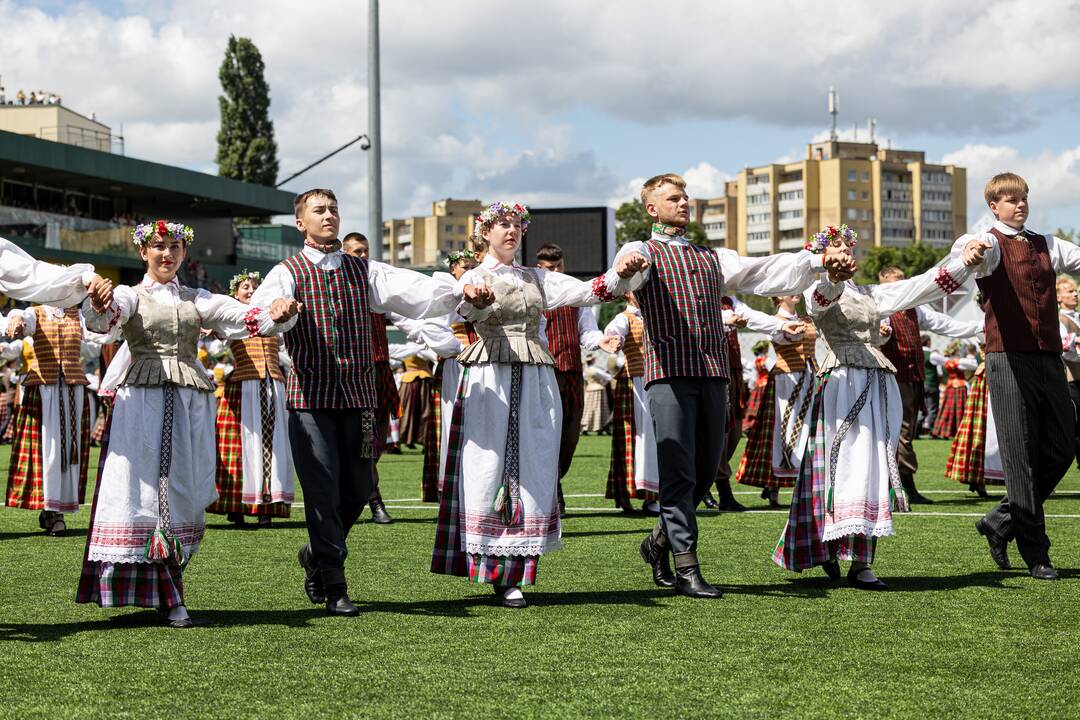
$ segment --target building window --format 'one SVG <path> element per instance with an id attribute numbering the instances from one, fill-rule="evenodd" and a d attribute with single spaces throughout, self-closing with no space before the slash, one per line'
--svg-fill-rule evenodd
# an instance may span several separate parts
<path id="1" fill-rule="evenodd" d="M 857 195 L 855 190 L 853 189 L 849 189 L 848 192 L 848 200 L 852 201 L 856 200 Z"/>
<path id="2" fill-rule="evenodd" d="M 453 224 L 445 224 L 444 227 L 444 231 L 448 233 L 452 233 L 453 231 Z"/>
<path id="3" fill-rule="evenodd" d="M 862 191 L 861 194 L 861 199 L 864 200 L 868 200 L 869 198 L 869 191 Z"/>
<path id="4" fill-rule="evenodd" d="M 870 219 L 870 210 L 864 208 L 862 211 L 862 220 L 867 221 L 871 220 Z"/>
<path id="5" fill-rule="evenodd" d="M 857 181 L 857 171 L 853 170 L 848 170 L 848 181 L 853 182 Z"/>
<path id="6" fill-rule="evenodd" d="M 466 231 L 466 226 L 464 225 L 458 225 L 457 228 L 457 232 L 460 234 L 464 234 Z"/>
<path id="7" fill-rule="evenodd" d="M 856 208 L 849 208 L 847 211 L 847 216 L 849 220 L 857 220 L 858 212 Z"/>
<path id="8" fill-rule="evenodd" d="M 870 180 L 870 173 L 869 171 L 865 171 L 864 170 L 862 180 L 863 178 L 863 182 L 869 182 Z"/>

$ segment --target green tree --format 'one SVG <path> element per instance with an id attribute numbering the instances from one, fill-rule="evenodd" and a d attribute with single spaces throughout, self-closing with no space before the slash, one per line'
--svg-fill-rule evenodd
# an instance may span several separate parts
<path id="1" fill-rule="evenodd" d="M 1060 227 L 1055 231 L 1054 235 L 1059 238 L 1075 244 L 1078 240 L 1076 229 L 1067 230 Z"/>
<path id="2" fill-rule="evenodd" d="M 896 266 L 903 270 L 907 278 L 925 272 L 949 253 L 950 247 L 937 248 L 923 243 L 918 243 L 905 247 L 873 246 L 867 252 L 859 261 L 859 270 L 856 276 L 858 282 L 866 284 L 878 284 L 878 272 L 887 267 Z"/>
<path id="3" fill-rule="evenodd" d="M 617 223 L 616 236 L 617 245 L 621 246 L 628 242 L 635 241 L 647 241 L 651 235 L 653 220 L 646 210 L 643 203 L 638 199 L 623 203 L 616 211 L 616 219 Z M 688 242 L 701 245 L 706 244 L 706 235 L 704 229 L 700 224 L 691 222 L 687 228 L 686 238 Z"/>
<path id="4" fill-rule="evenodd" d="M 264 77 L 264 64 L 259 50 L 250 39 L 230 35 L 219 77 L 224 93 L 219 99 L 221 118 L 216 159 L 221 176 L 269 186 L 275 185 L 279 167 L 273 125 L 268 112 L 270 104 L 269 88 Z"/>

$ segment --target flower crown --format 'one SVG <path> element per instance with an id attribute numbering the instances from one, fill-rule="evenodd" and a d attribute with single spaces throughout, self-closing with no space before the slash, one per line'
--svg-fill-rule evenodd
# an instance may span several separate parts
<path id="1" fill-rule="evenodd" d="M 471 250 L 465 249 L 465 250 L 450 252 L 446 260 L 446 266 L 451 267 L 457 263 L 467 259 L 476 259 L 476 254 Z"/>
<path id="2" fill-rule="evenodd" d="M 836 226 L 828 226 L 823 230 L 811 236 L 810 237 L 804 248 L 812 253 L 817 254 L 823 253 L 832 241 L 841 237 L 844 241 L 854 244 L 857 242 L 857 232 L 843 223 L 838 229 Z"/>
<path id="3" fill-rule="evenodd" d="M 155 236 L 160 235 L 170 236 L 188 245 L 194 242 L 194 231 L 190 226 L 180 223 L 168 222 L 164 220 L 157 220 L 156 222 L 139 224 L 132 232 L 133 242 L 139 246 L 143 246 Z"/>
<path id="4" fill-rule="evenodd" d="M 249 280 L 255 285 L 261 284 L 261 273 L 244 269 L 242 272 L 232 277 L 229 283 L 229 294 L 234 295 L 240 285 L 245 281 Z"/>
<path id="5" fill-rule="evenodd" d="M 482 231 L 485 226 L 489 227 L 498 219 L 510 214 L 515 214 L 519 216 L 521 223 L 521 228 L 523 232 L 527 229 L 530 218 L 530 213 L 528 207 L 520 203 L 508 204 L 504 202 L 497 202 L 492 204 L 475 218 L 475 222 L 473 236 L 478 239 L 482 237 Z"/>

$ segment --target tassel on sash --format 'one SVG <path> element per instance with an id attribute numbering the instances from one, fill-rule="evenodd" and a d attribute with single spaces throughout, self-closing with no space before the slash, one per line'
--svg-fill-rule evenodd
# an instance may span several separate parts
<path id="1" fill-rule="evenodd" d="M 165 563 L 169 562 L 179 564 L 183 562 L 183 554 L 180 540 L 172 533 L 169 503 L 169 477 L 171 465 L 171 455 L 175 386 L 171 384 L 166 384 L 162 386 L 163 396 L 163 414 L 159 460 L 158 503 L 159 518 L 157 527 L 146 543 L 145 553 L 148 560 Z"/>
<path id="2" fill-rule="evenodd" d="M 502 481 L 492 505 L 493 512 L 499 513 L 504 523 L 511 528 L 522 524 L 524 509 L 520 494 L 519 451 L 519 413 L 522 376 L 522 363 L 512 363 L 511 371 L 510 405 Z"/>

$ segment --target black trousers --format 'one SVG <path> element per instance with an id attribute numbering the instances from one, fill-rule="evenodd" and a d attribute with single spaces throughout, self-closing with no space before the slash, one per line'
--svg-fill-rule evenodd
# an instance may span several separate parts
<path id="1" fill-rule="evenodd" d="M 939 409 L 940 399 L 940 389 L 938 384 L 934 383 L 932 387 L 928 386 L 924 384 L 923 393 L 924 399 L 921 422 L 920 420 L 921 429 L 929 433 L 932 429 Z"/>
<path id="2" fill-rule="evenodd" d="M 1070 395 L 1074 409 L 1075 433 L 1074 453 L 1078 466 L 1080 466 L 1080 421 L 1076 421 L 1080 416 L 1080 381 L 1073 381 L 1068 383 Z"/>
<path id="3" fill-rule="evenodd" d="M 725 448 L 724 428 L 728 398 L 728 381 L 720 379 L 686 378 L 673 378 L 653 382 L 648 387 L 648 398 L 657 444 L 660 514 L 658 525 L 667 537 L 673 553 L 696 551 L 698 532 L 695 509 L 715 479 Z"/>
<path id="4" fill-rule="evenodd" d="M 991 406 L 997 422 L 997 432 L 1007 494 L 1000 504 L 988 512 L 985 519 L 994 533 L 1003 540 L 1015 539 L 1020 553 L 1029 567 L 1049 561 L 1050 541 L 1046 533 L 1043 505 L 1073 462 L 1075 441 L 1074 412 L 1060 356 L 1050 352 L 992 352 L 985 356 Z"/>
<path id="5" fill-rule="evenodd" d="M 304 494 L 305 516 L 312 552 L 319 569 L 343 568 L 347 554 L 346 539 L 351 527 L 355 524 L 372 492 L 373 466 L 371 459 L 361 457 L 360 452 L 363 445 L 370 445 L 370 439 L 362 437 L 361 413 L 355 409 L 289 411 L 289 439 L 296 471 Z"/>

